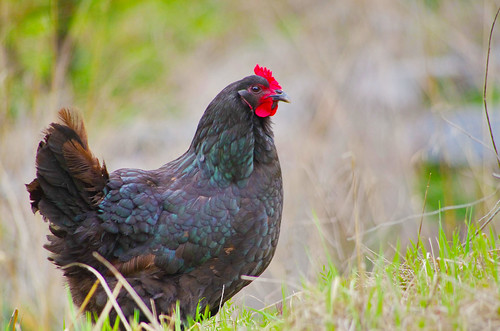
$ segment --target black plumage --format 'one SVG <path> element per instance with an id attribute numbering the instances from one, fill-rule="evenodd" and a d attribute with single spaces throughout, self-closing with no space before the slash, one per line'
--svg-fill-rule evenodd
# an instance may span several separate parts
<path id="1" fill-rule="evenodd" d="M 283 203 L 282 177 L 269 118 L 276 110 L 278 101 L 289 101 L 269 71 L 256 67 L 256 74 L 226 86 L 210 104 L 201 119 L 190 147 L 183 155 L 155 170 L 122 169 L 109 173 L 90 152 L 83 123 L 72 113 L 64 109 L 60 111 L 61 123 L 52 123 L 46 131 L 44 140 L 39 143 L 36 159 L 37 171 L 35 180 L 27 185 L 34 213 L 38 210 L 49 223 L 50 233 L 46 247 L 52 254 L 50 259 L 59 267 L 75 262 L 88 264 L 103 274 L 112 288 L 118 282 L 107 269 L 91 255 L 95 250 L 114 265 L 125 277 L 149 307 L 152 298 L 157 312 L 169 315 L 178 300 L 182 318 L 194 316 L 198 305 L 202 312 L 206 308 L 214 315 L 222 304 L 249 283 L 241 275 L 258 276 L 263 272 L 272 259 L 278 240 Z M 93 275 L 79 266 L 64 269 L 75 304 L 81 305 L 95 280 Z M 89 311 L 100 312 L 108 299 L 101 287 L 86 306 Z M 137 307 L 127 292 L 122 290 L 117 300 L 126 315 L 131 316 Z"/>

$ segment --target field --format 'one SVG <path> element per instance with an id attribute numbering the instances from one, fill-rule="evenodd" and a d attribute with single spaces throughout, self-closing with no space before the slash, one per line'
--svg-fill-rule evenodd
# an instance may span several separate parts
<path id="1" fill-rule="evenodd" d="M 179 156 L 188 146 L 205 105 L 227 84 L 250 74 L 256 63 L 270 67 L 294 103 L 281 106 L 273 121 L 285 186 L 284 214 L 278 252 L 267 271 L 233 299 L 216 318 L 194 325 L 193 329 L 237 328 L 300 329 L 497 329 L 500 323 L 498 269 L 498 221 L 495 217 L 477 236 L 476 231 L 499 206 L 498 180 L 492 174 L 499 171 L 485 119 L 483 93 L 488 39 L 499 1 L 407 0 L 274 1 L 230 2 L 204 0 L 184 1 L 81 1 L 1 0 L 0 5 L 0 280 L 0 326 L 28 330 L 48 330 L 64 328 L 90 329 L 84 318 L 75 318 L 61 274 L 49 263 L 43 246 L 48 228 L 39 215 L 32 215 L 24 185 L 33 179 L 35 149 L 47 124 L 55 120 L 59 107 L 72 107 L 81 111 L 86 123 L 92 150 L 112 170 L 124 167 L 155 168 Z M 500 31 L 493 31 L 487 97 L 494 134 L 499 137 L 499 87 Z"/>

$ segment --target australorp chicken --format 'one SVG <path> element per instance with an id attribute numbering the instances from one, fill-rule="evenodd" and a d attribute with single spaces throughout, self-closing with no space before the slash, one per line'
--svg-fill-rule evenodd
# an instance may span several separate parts
<path id="1" fill-rule="evenodd" d="M 93 267 L 101 273 L 112 289 L 118 281 L 107 268 L 95 259 L 93 252 L 97 252 L 115 266 L 133 287 L 148 307 L 152 298 L 157 313 L 171 314 L 178 300 L 182 318 L 195 315 L 197 308 L 202 312 L 207 308 L 213 316 L 222 304 L 250 282 L 241 275 L 259 276 L 270 263 L 277 245 L 283 204 L 282 176 L 276 148 L 274 144 L 270 117 L 276 113 L 279 101 L 289 101 L 270 70 L 256 65 L 254 74 L 225 87 L 208 106 L 200 121 L 190 147 L 183 155 L 155 170 L 119 169 L 109 174 L 90 151 L 83 122 L 66 109 L 59 112 L 61 123 L 52 123 L 45 132 L 45 138 L 40 142 L 36 156 L 36 178 L 28 185 L 33 213 L 39 211 L 48 222 L 51 234 L 45 247 L 52 253 L 50 260 L 59 267 L 78 261 Z M 96 279 L 92 273 L 78 266 L 64 269 L 75 304 L 81 305 Z M 100 286 L 86 306 L 86 310 L 100 313 L 107 301 L 107 294 Z M 127 291 L 122 290 L 117 300 L 126 316 L 132 316 L 137 306 Z"/>

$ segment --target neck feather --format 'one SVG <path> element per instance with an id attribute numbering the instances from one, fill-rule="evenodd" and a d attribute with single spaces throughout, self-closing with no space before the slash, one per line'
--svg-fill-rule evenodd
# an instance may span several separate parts
<path id="1" fill-rule="evenodd" d="M 261 163 L 271 162 L 276 155 L 273 139 L 268 118 L 257 118 L 239 99 L 235 98 L 232 102 L 217 102 L 217 98 L 211 103 L 200 121 L 189 151 L 195 155 L 195 162 L 204 178 L 208 179 L 212 185 L 225 187 L 234 182 L 239 186 L 245 186 L 256 167 Z"/>

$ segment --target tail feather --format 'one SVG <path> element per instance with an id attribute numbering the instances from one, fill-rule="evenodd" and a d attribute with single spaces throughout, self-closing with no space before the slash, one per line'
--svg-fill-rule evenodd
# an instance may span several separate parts
<path id="1" fill-rule="evenodd" d="M 88 146 L 86 131 L 82 120 L 67 109 L 62 109 L 59 113 L 61 124 L 53 122 L 45 132 L 45 137 L 39 144 L 36 157 L 36 166 L 37 170 L 36 177 L 27 187 L 30 197 L 33 212 L 39 211 L 51 223 L 51 227 L 57 228 L 56 233 L 61 234 L 61 228 L 65 232 L 74 232 L 82 219 L 84 214 L 95 209 L 97 204 L 104 196 L 103 190 L 109 178 L 105 165 L 101 166 L 99 160 L 94 157 Z"/>

